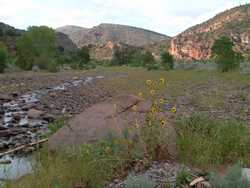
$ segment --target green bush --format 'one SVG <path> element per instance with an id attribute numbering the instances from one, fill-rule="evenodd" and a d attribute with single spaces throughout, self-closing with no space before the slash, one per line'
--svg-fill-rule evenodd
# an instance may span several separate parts
<path id="1" fill-rule="evenodd" d="M 178 121 L 178 142 L 180 149 L 180 154 L 181 158 L 184 163 L 190 163 L 199 167 L 203 168 L 212 167 L 218 165 L 234 163 L 240 160 L 246 163 L 246 164 L 250 164 L 250 151 L 249 128 L 245 125 L 236 121 L 232 120 L 223 121 L 221 120 L 215 120 L 207 117 L 203 115 L 195 115 L 189 118 L 185 118 Z"/>
<path id="2" fill-rule="evenodd" d="M 174 67 L 174 60 L 172 55 L 168 52 L 163 52 L 161 55 L 161 61 L 163 65 L 165 70 L 172 70 Z"/>
<path id="3" fill-rule="evenodd" d="M 193 179 L 192 175 L 190 173 L 186 167 L 184 166 L 182 166 L 180 171 L 177 175 L 176 180 L 176 185 L 177 187 L 181 187 L 186 185 L 190 183 Z"/>
<path id="4" fill-rule="evenodd" d="M 155 63 L 155 61 L 154 57 L 151 52 L 147 51 L 143 54 L 142 53 L 142 57 L 140 58 L 142 58 L 142 62 L 143 66 L 147 66 Z"/>
<path id="5" fill-rule="evenodd" d="M 7 66 L 7 56 L 8 58 L 7 50 L 4 48 L 0 48 L 0 73 L 3 73 L 5 69 Z"/>
<path id="6" fill-rule="evenodd" d="M 234 51 L 233 49 L 234 45 L 230 38 L 226 36 L 223 36 L 221 37 L 215 41 L 212 47 L 212 53 L 218 65 L 219 70 L 220 70 L 223 72 L 227 72 L 231 70 L 233 70 L 239 67 L 240 65 L 240 63 L 243 59 L 242 55 L 239 53 Z"/>
<path id="7" fill-rule="evenodd" d="M 250 181 L 246 178 L 242 172 L 242 169 L 240 164 L 237 164 L 235 165 L 229 169 L 228 173 L 223 177 L 221 176 L 217 173 L 212 173 L 210 176 L 210 181 L 211 185 L 215 188 L 249 188 L 250 186 Z"/>

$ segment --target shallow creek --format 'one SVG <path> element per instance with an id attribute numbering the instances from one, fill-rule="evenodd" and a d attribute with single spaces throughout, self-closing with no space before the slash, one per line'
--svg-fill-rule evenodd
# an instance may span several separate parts
<path id="1" fill-rule="evenodd" d="M 67 90 L 73 87 L 81 87 L 87 84 L 91 83 L 95 80 L 104 78 L 104 76 L 97 76 L 93 77 L 83 77 L 65 82 L 59 85 L 29 92 L 21 96 L 17 97 L 13 100 L 9 102 L 4 103 L 1 108 L 3 109 L 2 127 L 0 127 L 0 152 L 6 150 L 15 148 L 22 145 L 38 141 L 43 136 L 48 133 L 48 124 L 52 121 L 50 117 L 46 117 L 37 119 L 32 118 L 32 119 L 28 117 L 28 111 L 38 104 L 43 96 L 45 96 L 51 92 Z M 3 182 L 5 180 L 11 180 L 19 178 L 27 174 L 31 173 L 32 169 L 32 165 L 33 161 L 31 156 L 17 155 L 11 154 L 13 155 L 5 155 L 4 157 L 0 158 L 0 182 Z M 5 161 L 9 161 L 9 164 L 1 164 L 1 163 Z"/>

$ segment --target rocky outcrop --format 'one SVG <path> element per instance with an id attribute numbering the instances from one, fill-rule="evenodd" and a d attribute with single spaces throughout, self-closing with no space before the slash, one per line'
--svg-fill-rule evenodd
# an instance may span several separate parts
<path id="1" fill-rule="evenodd" d="M 203 23 L 190 28 L 173 38 L 171 42 L 171 46 L 170 51 L 176 58 L 181 59 L 193 59 L 197 60 L 208 59 L 211 57 L 211 48 L 215 39 L 222 35 L 226 35 L 230 37 L 235 44 L 237 50 L 245 54 L 250 54 L 250 41 L 249 43 L 250 35 L 250 4 L 246 4 L 248 5 L 241 6 L 231 9 L 219 14 L 213 18 Z"/>

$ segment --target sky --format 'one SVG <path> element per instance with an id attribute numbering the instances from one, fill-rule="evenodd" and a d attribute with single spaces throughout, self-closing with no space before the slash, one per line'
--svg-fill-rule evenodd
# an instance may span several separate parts
<path id="1" fill-rule="evenodd" d="M 66 25 L 76 25 L 89 28 L 102 23 L 112 23 L 128 25 L 139 27 L 151 30 L 171 36 L 174 36 L 183 31 L 189 27 L 207 20 L 220 12 L 238 5 L 242 4 L 250 3 L 250 0 L 0 0 L 0 21 L 21 29 L 25 29 L 29 26 L 38 25 L 46 25 L 50 27 L 55 28 Z"/>

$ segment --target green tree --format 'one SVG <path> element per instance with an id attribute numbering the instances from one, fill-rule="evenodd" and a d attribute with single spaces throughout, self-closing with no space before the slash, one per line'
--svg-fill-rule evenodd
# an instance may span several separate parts
<path id="1" fill-rule="evenodd" d="M 223 72 L 227 72 L 227 71 L 235 69 L 239 67 L 240 62 L 242 59 L 242 55 L 239 53 L 234 51 L 233 49 L 234 45 L 230 38 L 226 36 L 222 36 L 215 41 L 212 47 L 212 53 L 215 58 L 215 60 L 218 65 L 219 69 Z"/>
<path id="2" fill-rule="evenodd" d="M 161 55 L 161 59 L 163 66 L 167 69 L 173 69 L 174 67 L 174 60 L 172 55 L 168 52 L 163 52 Z"/>
<path id="3" fill-rule="evenodd" d="M 130 47 L 120 47 L 116 46 L 115 48 L 114 46 L 114 50 L 112 62 L 113 65 L 123 65 L 130 64 L 132 61 L 134 57 L 135 52 L 134 48 Z"/>
<path id="4" fill-rule="evenodd" d="M 7 65 L 7 56 L 8 56 L 6 48 L 2 47 L 0 47 L 0 73 L 3 73 Z"/>
<path id="5" fill-rule="evenodd" d="M 90 55 L 89 48 L 87 47 L 82 47 L 79 51 L 78 56 L 79 54 L 80 60 L 79 67 L 82 68 L 82 67 L 90 62 Z"/>
<path id="6" fill-rule="evenodd" d="M 33 66 L 34 65 L 36 65 L 43 69 L 44 69 L 48 68 L 49 64 L 49 63 L 54 62 L 54 60 L 56 52 L 56 36 L 54 30 L 45 26 L 31 26 L 33 27 L 29 27 L 27 32 L 17 41 L 17 54 L 18 58 L 17 65 L 22 68 L 26 70 L 30 70 Z"/>
<path id="7" fill-rule="evenodd" d="M 142 62 L 144 66 L 154 63 L 155 63 L 155 61 L 154 57 L 151 52 L 147 51 L 142 55 Z"/>

